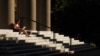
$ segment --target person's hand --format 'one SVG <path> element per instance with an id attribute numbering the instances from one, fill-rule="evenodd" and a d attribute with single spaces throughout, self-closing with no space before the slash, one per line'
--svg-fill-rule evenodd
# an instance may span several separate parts
<path id="1" fill-rule="evenodd" d="M 21 29 L 25 29 L 27 27 L 25 26 Z"/>

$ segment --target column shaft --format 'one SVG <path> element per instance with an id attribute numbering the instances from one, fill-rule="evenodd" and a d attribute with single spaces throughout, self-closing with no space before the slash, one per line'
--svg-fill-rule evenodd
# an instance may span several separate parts
<path id="1" fill-rule="evenodd" d="M 50 16 L 51 12 L 50 14 L 51 10 L 51 0 L 46 0 L 46 21 L 47 19 L 46 23 L 47 21 L 47 26 L 50 27 L 51 27 L 51 22 L 50 24 L 51 20 L 51 14 Z M 48 28 L 45 30 L 49 30 L 48 31 L 52 29 Z"/>
<path id="2" fill-rule="evenodd" d="M 35 21 L 36 21 L 36 0 L 31 0 L 31 19 Z M 31 21 L 31 30 L 36 30 L 36 22 Z"/>
<path id="3" fill-rule="evenodd" d="M 8 0 L 8 24 L 13 23 L 14 23 L 15 17 L 15 0 Z"/>

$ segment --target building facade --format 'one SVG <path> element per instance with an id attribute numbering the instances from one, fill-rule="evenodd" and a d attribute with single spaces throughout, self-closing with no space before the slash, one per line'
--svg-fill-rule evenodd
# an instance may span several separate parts
<path id="1" fill-rule="evenodd" d="M 51 29 L 47 27 L 51 27 L 50 23 L 51 19 L 50 16 L 51 18 L 50 14 L 51 16 L 51 0 L 0 0 L 0 29 L 5 29 L 9 28 L 9 24 L 14 23 L 15 19 L 20 19 L 21 20 L 21 24 L 22 26 L 26 26 L 28 30 L 49 30 Z"/>

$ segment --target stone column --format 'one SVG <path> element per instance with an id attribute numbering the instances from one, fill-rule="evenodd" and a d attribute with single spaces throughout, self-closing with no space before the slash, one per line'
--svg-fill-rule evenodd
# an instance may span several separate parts
<path id="1" fill-rule="evenodd" d="M 8 24 L 13 23 L 14 23 L 15 17 L 15 0 L 8 0 Z"/>
<path id="2" fill-rule="evenodd" d="M 36 21 L 36 0 L 31 0 L 31 20 L 32 20 Z M 36 30 L 36 22 L 31 21 L 31 30 Z"/>
<path id="3" fill-rule="evenodd" d="M 50 24 L 51 20 L 51 15 L 50 17 L 51 11 L 51 0 L 46 0 L 46 25 L 49 27 L 51 27 L 51 22 Z M 49 31 L 52 29 L 48 28 L 45 30 Z"/>

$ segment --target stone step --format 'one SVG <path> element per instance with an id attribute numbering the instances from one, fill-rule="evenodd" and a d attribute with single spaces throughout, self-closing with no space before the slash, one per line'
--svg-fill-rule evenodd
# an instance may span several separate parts
<path id="1" fill-rule="evenodd" d="M 47 34 L 45 33 L 49 34 L 52 34 L 54 32 L 50 31 L 39 31 L 39 34 Z"/>
<path id="2" fill-rule="evenodd" d="M 54 53 L 48 54 L 50 53 L 43 55 L 40 56 L 68 56 L 68 54 L 66 53 L 62 53 L 56 52 L 58 53 Z"/>
<path id="3" fill-rule="evenodd" d="M 0 47 L 0 50 L 11 50 L 9 51 L 20 50 L 30 49 L 37 48 L 43 48 L 40 46 L 35 46 L 34 44 L 30 45 L 20 45 L 16 44 L 16 46 L 10 46 Z"/>
<path id="4" fill-rule="evenodd" d="M 35 56 L 33 55 L 39 56 L 50 53 L 60 52 L 56 50 L 52 51 L 50 51 L 46 50 L 48 51 L 43 51 L 35 52 L 27 53 L 14 55 L 12 56 Z"/>
<path id="5" fill-rule="evenodd" d="M 75 53 L 80 52 L 91 50 L 96 48 L 94 47 L 85 47 L 83 48 L 73 49 Z"/>
<path id="6" fill-rule="evenodd" d="M 34 52 L 47 51 L 50 49 L 46 48 L 30 48 L 32 49 L 27 49 L 17 50 L 9 51 L 9 54 L 15 54 L 13 55 L 22 54 Z"/>
<path id="7" fill-rule="evenodd" d="M 72 44 L 71 49 L 78 49 L 85 48 L 94 47 L 89 44 L 81 44 L 79 45 L 73 45 Z"/>

